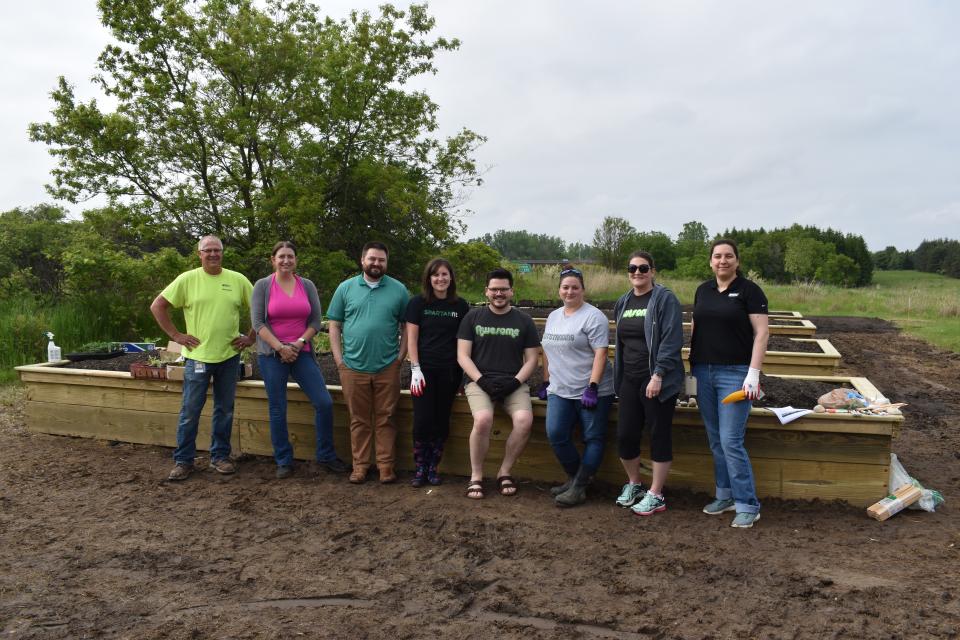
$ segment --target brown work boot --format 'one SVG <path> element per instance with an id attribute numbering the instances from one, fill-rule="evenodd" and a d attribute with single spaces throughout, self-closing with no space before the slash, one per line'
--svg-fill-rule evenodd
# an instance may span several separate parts
<path id="1" fill-rule="evenodd" d="M 368 471 L 368 467 L 364 465 L 357 465 L 355 464 L 349 478 L 349 482 L 355 484 L 361 484 L 365 482 Z"/>
<path id="2" fill-rule="evenodd" d="M 379 471 L 380 479 L 380 484 L 390 484 L 396 482 L 397 478 L 392 465 L 383 465 L 378 467 Z"/>
<path id="3" fill-rule="evenodd" d="M 237 469 L 236 464 L 227 458 L 219 459 L 210 463 L 211 468 L 221 474 L 227 475 L 234 474 Z"/>
<path id="4" fill-rule="evenodd" d="M 193 470 L 193 465 L 184 463 L 176 463 L 175 467 L 170 472 L 168 475 L 168 480 L 173 481 L 181 481 L 187 479 L 191 474 Z"/>

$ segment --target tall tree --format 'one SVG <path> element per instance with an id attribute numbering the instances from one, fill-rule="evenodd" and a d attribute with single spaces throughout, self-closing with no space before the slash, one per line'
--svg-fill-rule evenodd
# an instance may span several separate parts
<path id="1" fill-rule="evenodd" d="M 56 197 L 76 202 L 102 193 L 174 228 L 187 238 L 214 231 L 243 249 L 284 236 L 354 254 L 369 236 L 431 244 L 449 240 L 459 229 L 455 208 L 461 188 L 479 179 L 471 154 L 484 138 L 466 129 L 446 140 L 435 138 L 437 105 L 424 93 L 405 88 L 413 77 L 436 72 L 435 55 L 458 48 L 459 41 L 428 37 L 435 24 L 423 5 L 411 5 L 407 12 L 385 4 L 377 17 L 355 11 L 345 20 L 318 19 L 317 8 L 304 0 L 207 0 L 203 3 L 189 0 L 99 0 L 100 17 L 118 43 L 107 46 L 98 59 L 97 87 L 118 106 L 104 112 L 95 101 L 77 102 L 72 87 L 62 77 L 53 93 L 53 121 L 30 125 L 31 139 L 46 143 L 58 161 L 49 190 Z"/>
<path id="2" fill-rule="evenodd" d="M 624 218 L 612 216 L 606 216 L 600 226 L 595 230 L 593 244 L 597 258 L 604 266 L 614 269 L 625 263 L 630 241 L 636 234 L 634 227 Z"/>

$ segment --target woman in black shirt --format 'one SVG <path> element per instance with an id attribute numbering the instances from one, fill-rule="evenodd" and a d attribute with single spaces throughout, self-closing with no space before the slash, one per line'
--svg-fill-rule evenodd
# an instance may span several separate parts
<path id="1" fill-rule="evenodd" d="M 461 321 L 469 309 L 469 304 L 457 296 L 454 272 L 450 263 L 442 258 L 435 258 L 428 263 L 424 271 L 422 283 L 422 294 L 412 297 L 407 307 L 406 324 L 408 351 L 411 364 L 411 390 L 414 411 L 413 428 L 415 474 L 411 485 L 419 488 L 426 482 L 436 486 L 441 483 L 438 467 L 449 431 L 450 414 L 454 398 L 461 384 L 463 373 L 457 362 L 457 332 Z"/>
<path id="2" fill-rule="evenodd" d="M 703 509 L 706 514 L 715 515 L 736 510 L 732 527 L 749 529 L 759 517 L 760 504 L 757 498 L 751 463 L 744 445 L 747 419 L 754 399 L 759 395 L 759 376 L 768 341 L 767 298 L 758 285 L 742 276 L 739 267 L 739 252 L 734 240 L 721 239 L 712 243 L 710 264 L 716 277 L 701 284 L 695 294 L 690 359 L 693 374 L 697 381 L 698 402 L 714 461 L 716 499 Z M 744 400 L 723 405 L 722 399 L 741 388 L 747 396 Z"/>

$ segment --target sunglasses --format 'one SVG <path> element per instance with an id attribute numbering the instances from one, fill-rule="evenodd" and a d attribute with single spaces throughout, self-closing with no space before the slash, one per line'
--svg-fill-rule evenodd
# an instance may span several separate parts
<path id="1" fill-rule="evenodd" d="M 642 274 L 648 273 L 652 268 L 647 264 L 642 264 L 638 265 L 634 264 L 629 264 L 627 267 L 627 271 L 632 274 L 638 271 Z"/>
<path id="2" fill-rule="evenodd" d="M 560 277 L 561 279 L 569 275 L 577 276 L 582 278 L 583 274 L 580 270 L 573 268 L 568 268 L 560 272 Z"/>

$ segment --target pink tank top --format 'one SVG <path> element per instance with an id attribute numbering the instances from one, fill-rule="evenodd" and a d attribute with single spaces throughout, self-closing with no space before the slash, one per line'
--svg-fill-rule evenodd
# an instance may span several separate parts
<path id="1" fill-rule="evenodd" d="M 305 331 L 311 312 L 309 300 L 300 278 L 295 276 L 296 285 L 292 296 L 288 296 L 277 281 L 274 273 L 271 281 L 270 296 L 267 311 L 267 318 L 275 336 L 283 343 L 292 343 L 301 337 Z M 302 350 L 309 351 L 309 346 L 305 343 Z"/>

